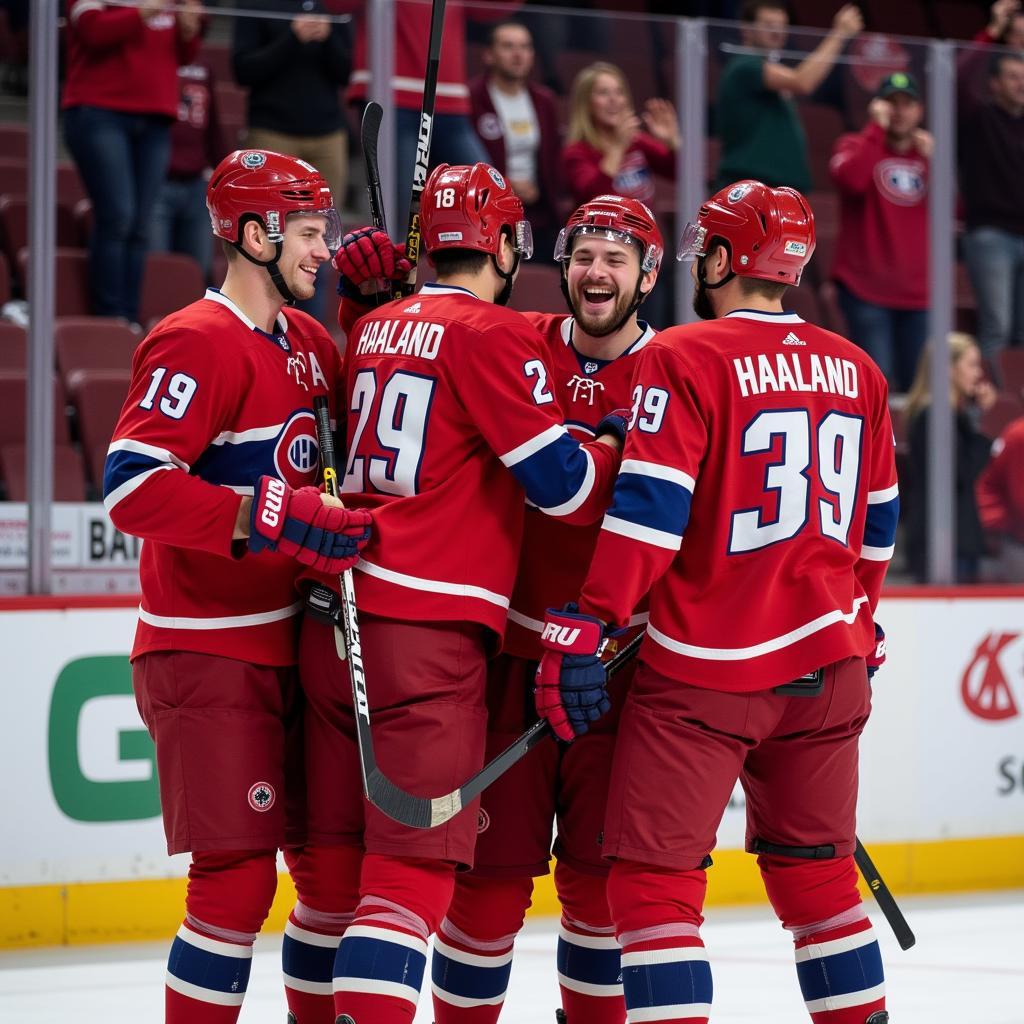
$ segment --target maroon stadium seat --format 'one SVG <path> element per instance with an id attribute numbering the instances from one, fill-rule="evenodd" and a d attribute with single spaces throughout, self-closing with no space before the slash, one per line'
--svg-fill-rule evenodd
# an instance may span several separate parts
<path id="1" fill-rule="evenodd" d="M 179 253 L 163 252 L 152 252 L 147 255 L 139 311 L 140 323 L 148 325 L 153 319 L 160 319 L 203 297 L 205 290 L 205 280 L 201 266 L 193 257 Z"/>
<path id="2" fill-rule="evenodd" d="M 27 334 L 24 327 L 5 321 L 0 321 L 0 370 L 25 371 L 27 364 Z"/>
<path id="3" fill-rule="evenodd" d="M 56 362 L 61 377 L 67 387 L 72 374 L 82 369 L 107 370 L 130 370 L 131 359 L 140 338 L 122 319 L 101 317 L 67 317 L 58 319 L 55 326 L 54 339 Z"/>
<path id="4" fill-rule="evenodd" d="M 54 449 L 54 460 L 52 483 L 54 500 L 68 502 L 84 502 L 87 497 L 83 463 L 78 451 L 69 443 L 57 443 Z M 26 446 L 22 443 L 12 443 L 0 446 L 0 464 L 8 500 L 21 502 L 27 500 L 28 484 L 26 472 Z"/>
<path id="5" fill-rule="evenodd" d="M 82 369 L 73 374 L 68 386 L 73 390 L 75 407 L 77 411 L 80 436 L 92 482 L 98 489 L 102 487 L 103 466 L 111 437 L 129 388 L 130 374 L 129 370 L 88 370 Z"/>
<path id="6" fill-rule="evenodd" d="M 73 210 L 77 203 L 86 197 L 85 189 L 75 165 L 68 161 L 59 161 L 56 166 L 57 183 L 56 188 L 58 202 L 67 206 Z"/>
<path id="7" fill-rule="evenodd" d="M 88 258 L 85 249 L 69 248 L 57 248 L 55 259 L 56 316 L 84 316 L 92 314 L 92 307 L 88 276 Z M 17 281 L 28 299 L 28 248 L 22 248 L 17 255 Z"/>
<path id="8" fill-rule="evenodd" d="M 1016 347 L 1002 349 L 998 356 L 998 365 L 1003 387 L 1006 392 L 1024 398 L 1024 348 Z"/>
<path id="9" fill-rule="evenodd" d="M 799 112 L 807 139 L 807 147 L 812 179 L 815 189 L 821 190 L 828 189 L 831 181 L 828 171 L 828 164 L 836 141 L 844 132 L 844 125 L 840 113 L 833 107 L 811 102 L 805 102 L 799 105 Z"/>
<path id="10" fill-rule="evenodd" d="M 785 310 L 794 312 L 807 322 L 817 325 L 821 324 L 822 319 L 820 307 L 815 289 L 812 282 L 808 281 L 801 286 L 788 288 L 783 296 L 782 302 Z"/>
<path id="11" fill-rule="evenodd" d="M 0 158 L 0 195 L 13 194 L 27 194 L 28 178 L 27 163 L 25 159 L 5 155 Z"/>
<path id="12" fill-rule="evenodd" d="M 981 432 L 989 437 L 994 439 L 1001 435 L 1005 428 L 1014 420 L 1024 416 L 1024 405 L 1018 397 L 1005 393 L 1001 393 L 992 407 L 982 414 L 980 425 Z"/>
<path id="13" fill-rule="evenodd" d="M 10 370 L 0 370 L 0 444 L 15 443 L 24 443 L 26 436 L 27 401 L 26 387 L 27 375 L 24 371 Z M 66 443 L 70 441 L 64 391 L 55 375 L 53 379 L 54 395 L 54 430 L 55 442 Z"/>
<path id="14" fill-rule="evenodd" d="M 565 301 L 560 288 L 560 274 L 558 269 L 552 266 L 544 265 L 531 266 L 528 262 L 521 266 L 513 291 L 510 307 L 520 311 L 533 311 L 551 313 L 557 313 L 565 310 Z"/>
<path id="15" fill-rule="evenodd" d="M 28 218 L 29 200 L 25 194 L 6 194 L 0 197 L 0 243 L 9 259 L 14 261 L 19 250 L 28 245 Z M 71 247 L 76 245 L 78 238 L 78 231 L 72 207 L 58 201 L 56 212 L 56 242 L 58 246 Z"/>
<path id="16" fill-rule="evenodd" d="M 0 154 L 7 157 L 27 159 L 28 153 L 28 127 L 26 123 L 0 122 Z"/>

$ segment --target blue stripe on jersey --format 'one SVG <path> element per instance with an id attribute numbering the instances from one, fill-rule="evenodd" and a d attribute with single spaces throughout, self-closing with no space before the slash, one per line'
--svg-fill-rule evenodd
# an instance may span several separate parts
<path id="1" fill-rule="evenodd" d="M 179 936 L 173 941 L 168 960 L 168 970 L 171 975 L 180 980 L 204 989 L 231 994 L 245 993 L 252 963 L 251 956 L 237 957 L 216 954 L 190 944 Z"/>
<path id="2" fill-rule="evenodd" d="M 629 1010 L 691 1004 L 711 1004 L 713 995 L 713 985 L 710 965 L 706 959 L 699 959 L 647 965 L 623 967 L 622 976 L 626 1005 Z"/>
<path id="3" fill-rule="evenodd" d="M 136 476 L 159 467 L 169 465 L 166 461 L 144 454 L 122 450 L 107 453 L 104 466 L 103 493 L 105 498 L 118 488 Z"/>
<path id="4" fill-rule="evenodd" d="M 424 954 L 407 946 L 365 936 L 343 937 L 339 947 L 334 968 L 335 979 L 359 978 L 388 982 L 410 987 L 418 991 L 421 987 L 426 961 Z"/>
<path id="5" fill-rule="evenodd" d="M 598 985 L 618 985 L 620 980 L 620 948 L 597 949 L 574 944 L 560 935 L 557 944 L 557 971 L 568 978 L 584 983 Z"/>
<path id="6" fill-rule="evenodd" d="M 321 946 L 301 941 L 286 933 L 282 946 L 282 964 L 283 972 L 290 977 L 313 982 L 330 982 L 333 976 L 333 968 L 337 951 L 335 946 Z"/>
<path id="7" fill-rule="evenodd" d="M 274 469 L 274 451 L 277 443 L 275 439 L 211 445 L 201 454 L 192 467 L 192 473 L 208 483 L 227 486 L 253 486 L 263 474 L 277 475 Z"/>
<path id="8" fill-rule="evenodd" d="M 486 967 L 458 962 L 435 947 L 432 958 L 431 972 L 433 984 L 444 993 L 467 999 L 483 1001 L 500 999 L 507 990 L 512 967 L 512 959 L 498 967 Z"/>
<path id="9" fill-rule="evenodd" d="M 512 473 L 523 487 L 529 500 L 543 510 L 556 508 L 577 498 L 582 502 L 589 490 L 587 486 L 591 463 L 578 442 L 568 434 L 563 432 L 551 442 L 525 458 L 509 467 Z"/>
<path id="10" fill-rule="evenodd" d="M 692 493 L 685 487 L 675 482 L 651 476 L 621 471 L 616 481 L 612 504 L 608 511 L 608 516 L 679 537 L 683 536 L 688 520 L 692 498 Z"/>
<path id="11" fill-rule="evenodd" d="M 798 980 L 805 1002 L 854 993 L 876 987 L 884 983 L 884 974 L 879 944 L 875 941 L 855 949 L 822 957 L 818 957 L 797 963 Z"/>
<path id="12" fill-rule="evenodd" d="M 899 514 L 899 496 L 887 502 L 868 505 L 863 542 L 865 546 L 880 548 L 888 548 L 894 544 Z"/>

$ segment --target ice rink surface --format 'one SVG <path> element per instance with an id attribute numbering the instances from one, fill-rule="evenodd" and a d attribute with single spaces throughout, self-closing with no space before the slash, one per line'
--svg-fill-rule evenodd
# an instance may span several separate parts
<path id="1" fill-rule="evenodd" d="M 870 908 L 885 957 L 891 1024 L 1024 1024 L 1024 891 L 971 897 L 901 901 L 918 942 L 908 953 L 900 950 L 876 908 Z M 0 954 L 0 1023 L 16 1024 L 159 1024 L 162 1020 L 163 978 L 167 944 L 82 947 Z M 808 1020 L 800 998 L 788 939 L 765 908 L 734 910 L 711 908 L 703 933 L 711 957 L 715 984 L 714 1023 L 795 1024 Z M 501 1024 L 553 1024 L 558 997 L 554 968 L 555 932 L 551 922 L 532 923 L 518 941 L 509 994 Z M 239 1019 L 242 1024 L 284 1024 L 286 1011 L 280 979 L 279 936 L 269 936 L 257 942 L 249 990 Z M 430 998 L 423 995 L 415 1024 L 430 1024 Z"/>

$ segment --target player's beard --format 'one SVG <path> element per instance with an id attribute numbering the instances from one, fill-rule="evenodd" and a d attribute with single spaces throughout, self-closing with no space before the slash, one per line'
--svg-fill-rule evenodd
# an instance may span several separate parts
<path id="1" fill-rule="evenodd" d="M 711 320 L 715 319 L 715 314 L 708 295 L 708 292 L 702 281 L 698 279 L 694 284 L 694 289 L 692 303 L 692 307 L 695 313 L 703 320 Z"/>
<path id="2" fill-rule="evenodd" d="M 579 287 L 573 301 L 576 322 L 582 331 L 591 337 L 603 337 L 613 333 L 620 327 L 627 316 L 633 297 L 619 292 L 610 309 L 599 317 L 588 317 L 581 310 L 581 301 L 583 297 L 583 288 Z"/>

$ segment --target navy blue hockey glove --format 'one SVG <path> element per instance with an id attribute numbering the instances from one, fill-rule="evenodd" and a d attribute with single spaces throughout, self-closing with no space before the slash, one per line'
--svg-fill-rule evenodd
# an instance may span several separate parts
<path id="1" fill-rule="evenodd" d="M 320 490 L 311 486 L 293 489 L 277 478 L 265 475 L 260 478 L 252 504 L 248 548 L 255 553 L 268 549 L 293 557 L 300 563 L 327 574 L 340 574 L 353 566 L 370 537 L 371 516 L 365 510 L 345 508 L 323 504 Z"/>
<path id="2" fill-rule="evenodd" d="M 563 610 L 547 609 L 540 643 L 545 649 L 536 673 L 535 704 L 538 715 L 546 719 L 557 738 L 569 741 L 587 732 L 590 724 L 609 710 L 610 703 L 606 687 L 607 675 L 601 656 L 608 637 L 621 634 L 622 630 L 611 630 L 595 617 L 579 613 L 576 603 L 568 603 Z"/>
<path id="3" fill-rule="evenodd" d="M 875 635 L 875 646 L 873 650 L 866 658 L 867 672 L 869 681 L 873 680 L 874 675 L 886 660 L 886 640 L 883 628 L 877 622 L 874 623 Z"/>
<path id="4" fill-rule="evenodd" d="M 625 445 L 631 411 L 628 407 L 610 411 L 600 420 L 595 429 L 595 437 L 599 437 L 603 434 L 612 434 L 617 437 L 621 445 Z"/>

